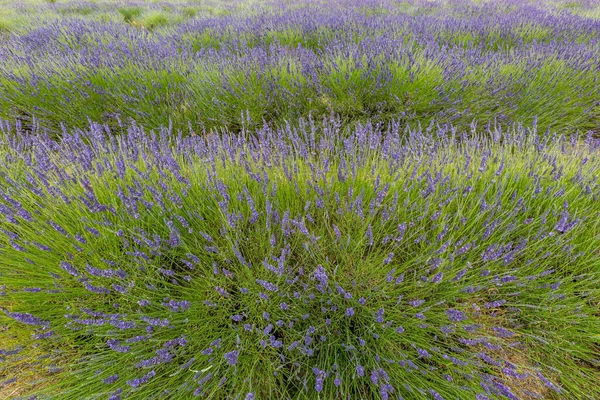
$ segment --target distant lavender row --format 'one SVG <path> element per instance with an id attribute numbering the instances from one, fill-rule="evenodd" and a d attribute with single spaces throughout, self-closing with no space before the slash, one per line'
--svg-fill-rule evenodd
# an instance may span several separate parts
<path id="1" fill-rule="evenodd" d="M 470 133 L 447 129 L 408 130 L 396 121 L 385 129 L 368 124 L 345 133 L 340 120 L 328 119 L 319 124 L 309 120 L 278 129 L 266 128 L 218 137 L 179 137 L 171 131 L 147 132 L 134 124 L 118 134 L 94 124 L 84 132 L 65 132 L 57 143 L 41 131 L 31 133 L 3 122 L 0 140 L 0 260 L 2 323 L 27 337 L 1 350 L 3 385 L 12 389 L 24 371 L 37 369 L 36 377 L 54 374 L 44 390 L 61 399 L 81 399 L 96 395 L 112 399 L 184 399 L 192 397 L 246 399 L 294 398 L 471 399 L 560 398 L 579 399 L 600 397 L 600 354 L 598 350 L 599 303 L 600 191 L 600 143 L 596 140 L 540 135 L 532 128 L 473 127 Z"/>
<path id="2" fill-rule="evenodd" d="M 349 122 L 371 118 L 384 122 L 394 119 L 426 124 L 433 119 L 461 126 L 495 119 L 500 122 L 522 121 L 530 125 L 535 117 L 542 128 L 549 126 L 567 132 L 598 132 L 600 114 L 598 72 L 600 60 L 600 21 L 567 12 L 562 2 L 454 2 L 404 1 L 344 1 L 330 2 L 309 1 L 289 3 L 274 2 L 242 8 L 243 2 L 231 4 L 229 15 L 199 14 L 150 30 L 117 12 L 144 4 L 124 3 L 120 6 L 95 5 L 89 16 L 65 12 L 60 19 L 42 17 L 16 33 L 0 35 L 0 113 L 6 117 L 18 117 L 29 123 L 34 115 L 55 129 L 63 122 L 70 126 L 85 126 L 87 118 L 117 126 L 117 121 L 132 118 L 149 126 L 167 125 L 171 119 L 176 128 L 207 129 L 225 127 L 235 132 L 241 128 L 241 113 L 247 111 L 256 127 L 265 120 L 283 124 L 303 116 L 336 113 Z M 184 13 L 191 3 L 155 4 L 150 9 Z M 93 18 L 101 10 L 113 12 L 110 20 Z M 66 5 L 49 5 L 49 10 L 59 10 Z"/>

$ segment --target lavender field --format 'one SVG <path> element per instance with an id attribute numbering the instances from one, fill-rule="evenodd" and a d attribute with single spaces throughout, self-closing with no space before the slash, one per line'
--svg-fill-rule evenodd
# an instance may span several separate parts
<path id="1" fill-rule="evenodd" d="M 0 0 L 0 399 L 256 399 L 460 399 L 600 399 L 600 3 L 592 0 L 566 1 L 389 0 L 151 1 Z"/>

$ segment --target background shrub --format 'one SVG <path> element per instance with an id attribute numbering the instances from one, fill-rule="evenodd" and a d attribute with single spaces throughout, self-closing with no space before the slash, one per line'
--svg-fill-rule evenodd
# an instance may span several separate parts
<path id="1" fill-rule="evenodd" d="M 154 128 L 172 123 L 175 129 L 216 130 L 226 126 L 231 132 L 241 130 L 240 114 L 248 112 L 251 118 L 245 125 L 260 129 L 264 121 L 283 127 L 309 115 L 321 117 L 336 113 L 349 126 L 369 120 L 387 124 L 393 119 L 412 124 L 448 123 L 466 130 L 473 121 L 482 124 L 492 121 L 508 126 L 518 121 L 531 126 L 535 118 L 542 132 L 549 127 L 564 134 L 600 133 L 600 113 L 597 65 L 600 59 L 598 8 L 592 3 L 565 8 L 563 1 L 480 2 L 411 0 L 403 2 L 388 0 L 373 2 L 350 0 L 283 2 L 190 2 L 179 0 L 173 3 L 128 1 L 116 6 L 108 1 L 81 3 L 59 2 L 55 4 L 8 2 L 0 16 L 0 117 L 19 120 L 31 126 L 34 119 L 59 135 L 62 123 L 85 129 L 89 119 L 117 128 L 120 122 L 132 119 Z M 174 76 L 172 83 L 156 76 Z M 125 85 L 120 77 L 133 75 Z"/>

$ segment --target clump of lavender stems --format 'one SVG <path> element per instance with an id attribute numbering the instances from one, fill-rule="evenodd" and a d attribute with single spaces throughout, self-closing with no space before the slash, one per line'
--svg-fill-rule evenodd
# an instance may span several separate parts
<path id="1" fill-rule="evenodd" d="M 597 259 L 600 190 L 595 173 L 600 166 L 599 143 L 591 138 L 572 142 L 562 137 L 534 136 L 523 126 L 502 132 L 491 126 L 470 136 L 447 127 L 432 131 L 406 129 L 398 122 L 385 127 L 366 124 L 344 133 L 337 118 L 301 122 L 297 131 L 266 126 L 243 137 L 225 134 L 218 138 L 180 137 L 165 128 L 151 133 L 134 124 L 117 136 L 94 123 L 85 131 L 65 132 L 57 143 L 41 132 L 24 131 L 2 122 L 0 178 L 0 272 L 2 280 L 3 321 L 31 333 L 20 343 L 24 349 L 43 348 L 60 378 L 46 389 L 73 399 L 92 394 L 126 398 L 156 398 L 167 388 L 170 398 L 227 396 L 241 398 L 377 397 L 388 398 L 490 398 L 520 394 L 519 378 L 535 379 L 549 390 L 575 399 L 580 393 L 575 383 L 592 378 L 599 358 L 594 338 L 600 319 L 594 305 L 599 295 Z M 9 371 L 20 355 L 9 348 L 2 350 Z M 534 362 L 536 354 L 544 354 L 544 364 Z"/>

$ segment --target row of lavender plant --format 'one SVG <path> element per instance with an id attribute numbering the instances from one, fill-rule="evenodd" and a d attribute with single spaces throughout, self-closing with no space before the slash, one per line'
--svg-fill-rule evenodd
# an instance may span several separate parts
<path id="1" fill-rule="evenodd" d="M 408 129 L 396 121 L 385 128 L 367 123 L 345 133 L 340 119 L 330 118 L 318 124 L 309 119 L 292 126 L 205 137 L 174 135 L 168 128 L 150 132 L 134 124 L 116 135 L 106 126 L 92 124 L 86 131 L 65 131 L 58 143 L 42 130 L 31 132 L 4 122 L 0 139 L 0 264 L 2 323 L 22 335 L 18 344 L 1 349 L 3 388 L 39 386 L 39 377 L 47 377 L 38 395 L 61 399 L 180 399 L 196 396 L 215 399 L 438 399 L 600 398 L 600 344 L 600 264 L 599 141 L 537 134 L 534 128 L 475 127 L 468 134 L 451 128 Z M 29 370 L 36 371 L 32 382 L 17 380 Z"/>
<path id="2" fill-rule="evenodd" d="M 62 123 L 83 128 L 89 119 L 114 125 L 132 118 L 149 126 L 167 125 L 170 118 L 178 129 L 191 124 L 196 131 L 224 126 L 233 131 L 241 129 L 240 113 L 248 110 L 257 127 L 265 120 L 283 125 L 300 117 L 336 113 L 349 122 L 371 118 L 386 122 L 393 118 L 412 123 L 447 122 L 466 128 L 473 120 L 483 123 L 494 119 L 507 124 L 518 120 L 530 125 L 536 115 L 540 127 L 575 132 L 599 131 L 598 77 L 600 21 L 568 12 L 562 8 L 564 2 L 451 2 L 415 0 L 402 2 L 341 0 L 333 2 L 315 1 L 275 2 L 243 7 L 244 2 L 234 2 L 227 15 L 201 13 L 152 29 L 134 21 L 145 3 L 96 4 L 88 14 L 59 13 L 62 9 L 89 4 L 73 2 L 35 7 L 13 6 L 17 18 L 40 14 L 13 32 L 0 33 L 0 114 L 6 118 L 18 117 L 29 123 L 33 115 L 55 129 Z M 149 10 L 185 14 L 191 3 L 155 4 Z M 61 18 L 41 16 L 43 11 L 58 13 Z M 97 17 L 100 12 L 110 13 L 107 21 Z"/>

